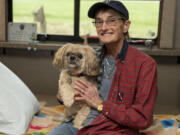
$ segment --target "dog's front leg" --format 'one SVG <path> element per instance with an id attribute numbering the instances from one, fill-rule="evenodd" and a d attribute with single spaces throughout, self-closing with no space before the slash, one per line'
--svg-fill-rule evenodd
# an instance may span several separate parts
<path id="1" fill-rule="evenodd" d="M 74 90 L 72 86 L 71 85 L 72 81 L 70 76 L 69 75 L 66 71 L 62 71 L 60 76 L 59 85 L 59 91 L 63 102 L 66 107 L 70 107 L 74 102 Z"/>

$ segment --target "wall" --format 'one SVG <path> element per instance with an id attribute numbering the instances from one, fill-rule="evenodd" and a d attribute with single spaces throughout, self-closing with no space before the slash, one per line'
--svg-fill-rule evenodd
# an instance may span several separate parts
<path id="1" fill-rule="evenodd" d="M 174 36 L 175 34 L 174 38 L 174 42 L 175 48 L 180 48 L 180 7 L 179 9 L 180 5 L 180 0 L 176 0 L 176 13 L 175 17 L 176 15 L 175 20 L 175 24 L 174 31 L 175 29 Z"/>
<path id="2" fill-rule="evenodd" d="M 53 52 L 47 51 L 31 51 L 16 49 L 6 49 L 6 51 L 3 51 L 1 47 L 0 52 L 0 61 L 10 68 L 13 71 L 22 79 L 33 92 L 34 93 L 46 94 L 55 96 L 58 88 L 58 82 L 59 74 L 58 72 L 52 65 L 53 56 L 50 54 Z M 159 114 L 164 113 L 170 113 L 177 114 L 180 110 L 180 97 L 179 99 L 180 91 L 180 64 L 177 64 L 177 57 L 158 56 L 154 57 L 153 57 L 156 61 L 158 64 L 158 83 L 159 91 L 156 106 L 155 112 Z M 2 53 L 4 52 L 5 54 Z"/>
<path id="3" fill-rule="evenodd" d="M 50 55 L 50 51 L 36 51 L 36 52 L 24 50 L 14 49 L 6 49 L 6 55 L 2 55 L 2 53 L 0 55 L 0 61 L 3 63 L 18 75 L 30 88 L 34 93 L 55 94 L 57 90 L 58 82 L 58 72 L 52 65 L 52 56 Z M 0 49 L 1 51 L 2 52 L 2 49 Z"/>
<path id="4" fill-rule="evenodd" d="M 155 112 L 159 114 L 164 113 L 162 114 L 166 113 L 179 114 L 180 112 L 180 97 L 179 99 L 180 93 L 180 64 L 177 64 L 178 59 L 175 57 L 165 57 L 161 56 L 161 57 L 156 56 L 154 58 L 158 64 L 158 89 L 159 87 L 158 93 L 158 97 L 157 99 Z"/>

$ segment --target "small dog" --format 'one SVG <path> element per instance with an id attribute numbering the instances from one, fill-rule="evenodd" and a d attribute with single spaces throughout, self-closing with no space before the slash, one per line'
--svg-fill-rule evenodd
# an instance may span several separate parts
<path id="1" fill-rule="evenodd" d="M 73 123 L 75 127 L 80 129 L 81 128 L 83 123 L 86 119 L 90 112 L 90 108 L 87 104 L 80 102 L 74 101 L 74 97 L 75 95 L 73 86 L 73 82 L 79 78 L 81 78 L 87 81 L 88 83 L 97 85 L 96 78 L 99 73 L 99 63 L 95 53 L 94 49 L 87 45 L 84 45 L 74 44 L 69 43 L 59 48 L 55 55 L 53 62 L 53 65 L 61 71 L 60 77 L 59 80 L 59 88 L 58 93 L 60 93 L 62 101 L 63 101 L 64 105 L 64 121 L 68 120 L 70 118 L 74 117 Z"/>

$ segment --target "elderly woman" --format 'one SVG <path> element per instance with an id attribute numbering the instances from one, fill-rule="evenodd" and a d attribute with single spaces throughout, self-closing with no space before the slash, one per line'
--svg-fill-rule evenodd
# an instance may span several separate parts
<path id="1" fill-rule="evenodd" d="M 84 102 L 88 103 L 91 107 L 91 113 L 85 122 L 83 128 L 79 130 L 77 128 L 73 127 L 71 122 L 65 123 L 62 124 L 53 130 L 49 135 L 96 135 L 96 134 L 113 135 L 117 134 L 120 135 L 138 135 L 140 129 L 144 129 L 151 125 L 153 118 L 153 114 L 154 104 L 156 99 L 157 93 L 157 71 L 156 62 L 149 56 L 131 46 L 129 46 L 127 41 L 129 26 L 130 28 L 129 14 L 127 8 L 119 1 L 115 1 L 111 0 L 106 2 L 100 2 L 96 3 L 89 9 L 88 14 L 89 17 L 94 19 L 94 24 L 96 28 L 99 40 L 104 44 L 102 48 L 98 53 L 101 63 L 102 73 L 100 76 L 100 80 L 101 84 L 99 90 L 94 86 L 90 86 L 86 81 L 80 79 L 75 82 L 75 86 L 76 92 L 75 100 Z"/>

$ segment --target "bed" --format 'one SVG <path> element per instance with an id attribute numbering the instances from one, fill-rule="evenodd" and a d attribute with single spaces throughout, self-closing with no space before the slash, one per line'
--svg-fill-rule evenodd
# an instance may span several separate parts
<path id="1" fill-rule="evenodd" d="M 60 121 L 58 121 L 58 117 L 63 113 L 64 108 L 62 105 L 54 106 L 46 106 L 46 104 L 42 105 L 40 101 L 38 101 L 34 94 L 31 91 L 23 82 L 20 78 L 19 78 L 9 69 L 2 63 L 0 61 L 0 118 L 0 135 L 8 134 L 13 135 L 45 135 L 49 132 L 54 128 L 60 124 Z M 146 135 L 180 135 L 180 115 L 154 115 L 154 122 L 148 129 L 140 131 Z"/>
<path id="2" fill-rule="evenodd" d="M 62 112 L 63 114 L 63 106 L 59 105 L 61 106 L 51 106 L 45 107 L 47 106 L 42 106 L 39 113 L 34 116 L 26 133 L 22 135 L 44 135 L 46 134 L 58 125 L 59 125 L 59 122 L 55 120 Z M 145 133 L 145 135 L 180 135 L 180 115 L 154 115 L 154 121 L 152 125 L 147 129 L 140 132 Z"/>

